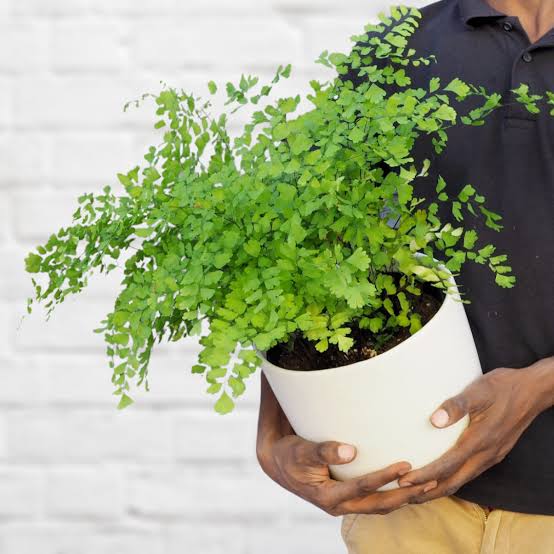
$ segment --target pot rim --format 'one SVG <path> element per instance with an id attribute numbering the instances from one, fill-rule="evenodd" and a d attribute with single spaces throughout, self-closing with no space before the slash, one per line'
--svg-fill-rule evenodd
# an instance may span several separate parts
<path id="1" fill-rule="evenodd" d="M 269 366 L 274 371 L 289 374 L 293 373 L 307 376 L 316 374 L 320 376 L 323 372 L 327 373 L 333 370 L 339 371 L 348 368 L 359 368 L 362 364 L 367 365 L 372 363 L 377 359 L 382 359 L 394 351 L 398 352 L 398 348 L 405 348 L 404 345 L 413 343 L 413 339 L 417 336 L 421 337 L 421 333 L 428 334 L 430 325 L 434 322 L 438 321 L 440 314 L 444 313 L 449 306 L 458 301 L 453 299 L 452 296 L 460 298 L 458 287 L 451 272 L 443 265 L 443 264 L 439 264 L 439 268 L 446 271 L 450 274 L 448 281 L 455 287 L 451 293 L 446 292 L 443 302 L 437 311 L 426 324 L 421 327 L 418 331 L 390 349 L 373 357 L 349 364 L 336 367 L 325 368 L 314 370 L 299 370 L 283 368 L 275 365 L 268 361 L 266 357 L 266 351 L 262 351 L 254 346 L 254 350 L 262 360 L 262 369 Z"/>

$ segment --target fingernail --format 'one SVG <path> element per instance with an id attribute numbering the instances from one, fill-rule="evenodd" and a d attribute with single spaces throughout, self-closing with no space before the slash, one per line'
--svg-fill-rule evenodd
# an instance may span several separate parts
<path id="1" fill-rule="evenodd" d="M 434 481 L 426 485 L 423 490 L 423 493 L 426 493 L 436 488 L 437 487 L 437 483 L 438 482 Z"/>
<path id="2" fill-rule="evenodd" d="M 443 427 L 448 423 L 449 419 L 448 413 L 443 409 L 438 409 L 432 416 L 431 420 L 433 424 L 437 427 Z"/>
<path id="3" fill-rule="evenodd" d="M 341 445 L 338 449 L 338 453 L 339 457 L 343 460 L 349 460 L 353 458 L 355 453 L 355 450 L 353 446 L 347 445 Z"/>
<path id="4" fill-rule="evenodd" d="M 398 486 L 402 487 L 406 487 L 413 486 L 413 483 L 412 483 L 408 481 L 405 481 L 398 484 L 400 485 Z"/>
<path id="5" fill-rule="evenodd" d="M 400 476 L 404 476 L 405 475 L 411 471 L 411 466 L 406 466 L 398 471 L 398 475 Z"/>

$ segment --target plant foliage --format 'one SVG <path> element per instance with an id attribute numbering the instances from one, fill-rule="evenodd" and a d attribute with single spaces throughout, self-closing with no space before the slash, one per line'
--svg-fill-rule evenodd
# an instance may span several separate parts
<path id="1" fill-rule="evenodd" d="M 413 159 L 414 144 L 419 135 L 431 136 L 435 150 L 440 153 L 447 142 L 447 129 L 458 124 L 479 125 L 501 102 L 501 97 L 457 79 L 445 84 L 433 77 L 426 88 L 414 88 L 404 68 L 433 63 L 433 57 L 421 58 L 407 45 L 421 18 L 418 9 L 399 7 L 356 37 L 350 55 L 324 52 L 317 61 L 336 72 L 329 82 L 311 81 L 307 109 L 301 110 L 302 95 L 269 101 L 276 83 L 290 75 L 291 66 L 279 67 L 272 82 L 261 86 L 257 77 L 247 76 L 225 86 L 227 112 L 211 115 L 212 102 L 167 86 L 154 97 L 157 117 L 155 128 L 164 133 L 161 145 L 149 147 L 143 164 L 117 176 L 125 192 L 117 194 L 107 185 L 100 194 L 82 194 L 71 225 L 61 229 L 26 258 L 26 270 L 43 275 L 44 280 L 33 278 L 35 294 L 28 304 L 29 313 L 34 300 L 44 303 L 49 313 L 70 294 L 81 292 L 93 272 L 108 273 L 120 265 L 123 270 L 121 289 L 114 306 L 97 331 L 104 334 L 120 408 L 131 404 L 130 383 L 147 384 L 148 363 L 155 343 L 200 334 L 205 321 L 210 331 L 200 339 L 202 349 L 192 371 L 206 376 L 207 392 L 218 396 L 214 408 L 221 413 L 229 412 L 245 389 L 245 380 L 261 365 L 253 346 L 263 351 L 300 331 L 323 352 L 333 343 L 345 352 L 353 345 L 348 324 L 354 321 L 377 334 L 408 326 L 413 334 L 422 326 L 405 293 L 420 294 L 423 281 L 448 290 L 448 270 L 455 274 L 466 261 L 488 265 L 499 286 L 512 287 L 515 280 L 505 254 L 498 254 L 493 244 L 480 244 L 476 231 L 463 225 L 469 215 L 483 218 L 487 226 L 500 231 L 502 217 L 486 208 L 485 199 L 470 183 L 452 198 L 442 177 L 436 184 L 436 199 L 424 207 L 417 184 L 427 173 L 430 161 Z M 228 129 L 231 114 L 244 105 L 253 105 L 253 116 L 234 139 Z M 470 96 L 482 98 L 482 104 L 460 120 L 456 107 Z M 532 112 L 539 99 L 523 86 L 515 93 Z M 440 203 L 448 205 L 455 221 L 446 222 L 437 217 Z M 348 69 L 357 71 L 363 82 L 355 87 L 346 76 Z M 207 85 L 211 95 L 218 94 L 218 86 L 212 81 Z M 398 285 L 391 276 L 392 270 L 402 275 Z M 397 89 L 393 94 L 386 89 L 392 83 Z M 388 225 L 384 214 L 396 222 Z"/>

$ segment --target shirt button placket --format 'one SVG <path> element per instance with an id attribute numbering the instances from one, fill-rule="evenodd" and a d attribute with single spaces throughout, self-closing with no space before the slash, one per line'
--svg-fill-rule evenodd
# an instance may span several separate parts
<path id="1" fill-rule="evenodd" d="M 523 105 L 517 102 L 508 107 L 507 116 L 510 119 L 514 118 L 527 120 L 536 119 L 536 116 L 531 115 Z M 533 85 L 529 81 L 529 73 L 532 68 L 524 68 L 520 65 L 518 68 L 516 64 L 512 76 L 511 90 L 513 90 L 523 82 L 527 82 L 531 86 Z M 533 47 L 528 45 L 522 52 L 520 50 L 519 59 L 526 64 L 531 63 L 534 59 L 531 51 Z"/>

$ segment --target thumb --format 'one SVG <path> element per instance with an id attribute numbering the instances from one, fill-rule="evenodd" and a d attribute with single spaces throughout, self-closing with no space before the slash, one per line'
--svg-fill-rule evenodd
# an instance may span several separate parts
<path id="1" fill-rule="evenodd" d="M 469 413 L 469 403 L 466 394 L 462 393 L 445 401 L 431 416 L 431 423 L 438 428 L 444 428 L 452 425 L 460 420 Z"/>
<path id="2" fill-rule="evenodd" d="M 336 464 L 344 464 L 353 460 L 356 455 L 356 448 L 353 446 L 348 444 L 335 441 L 326 441 L 315 444 L 313 453 L 316 460 L 323 465 Z"/>

